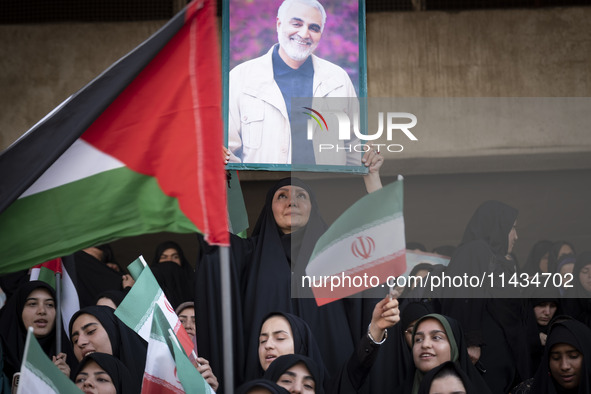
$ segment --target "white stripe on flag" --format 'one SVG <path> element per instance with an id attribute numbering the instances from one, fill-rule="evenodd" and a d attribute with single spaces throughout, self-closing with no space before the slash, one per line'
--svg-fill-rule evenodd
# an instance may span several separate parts
<path id="1" fill-rule="evenodd" d="M 82 140 L 78 139 L 72 144 L 70 148 L 51 165 L 19 198 L 21 198 L 60 186 L 103 172 L 117 168 L 124 167 L 123 163 L 115 158 L 100 151 Z"/>
<path id="2" fill-rule="evenodd" d="M 80 308 L 79 297 L 75 286 L 64 265 L 62 263 L 62 284 L 61 307 L 63 327 L 69 327 L 69 322 L 72 317 Z M 65 329 L 66 333 L 69 339 L 70 337 L 69 329 Z"/>
<path id="3" fill-rule="evenodd" d="M 405 249 L 404 224 L 402 215 L 361 230 L 334 242 L 318 253 L 310 262 L 306 269 L 306 275 L 313 276 L 335 275 L 344 272 L 354 273 L 370 267 Z"/>
<path id="4" fill-rule="evenodd" d="M 46 394 L 54 393 L 59 394 L 58 390 L 46 376 L 39 370 L 29 363 L 27 362 L 24 369 L 21 372 L 17 394 L 37 394 L 42 393 Z"/>
<path id="5" fill-rule="evenodd" d="M 152 384 L 164 387 L 171 392 L 181 393 L 185 392 L 181 383 L 176 374 L 176 363 L 166 342 L 161 342 L 162 338 L 158 338 L 155 336 L 151 336 L 149 341 L 146 359 L 146 363 L 142 393 L 151 392 L 156 392 L 151 390 L 145 390 L 150 388 Z"/>

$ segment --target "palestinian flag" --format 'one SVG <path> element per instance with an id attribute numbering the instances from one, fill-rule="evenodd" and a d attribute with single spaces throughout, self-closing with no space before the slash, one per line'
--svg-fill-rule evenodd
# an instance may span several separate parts
<path id="1" fill-rule="evenodd" d="M 63 373 L 53 363 L 44 352 L 33 334 L 33 329 L 29 328 L 26 341 L 22 364 L 20 371 L 21 375 L 19 380 L 17 394 L 36 394 L 40 393 L 49 394 L 53 393 L 58 394 L 79 394 L 83 392 Z"/>
<path id="2" fill-rule="evenodd" d="M 36 280 L 40 280 L 45 282 L 51 286 L 56 290 L 56 273 L 62 274 L 62 263 L 60 258 L 56 258 L 41 264 L 32 267 L 30 277 L 30 281 Z"/>
<path id="3" fill-rule="evenodd" d="M 297 283 L 298 286 L 312 287 L 318 306 L 384 284 L 389 276 L 400 276 L 406 271 L 405 244 L 405 232 L 403 214 L 403 179 L 400 175 L 398 181 L 365 196 L 354 204 L 341 215 L 317 241 L 306 270 L 306 276 L 300 279 L 304 283 Z"/>
<path id="4" fill-rule="evenodd" d="M 149 337 L 145 371 L 142 386 L 142 394 L 194 393 L 198 394 L 215 393 L 189 360 L 181 348 L 168 321 L 160 307 L 156 306 L 154 311 L 150 337 Z"/>
<path id="5" fill-rule="evenodd" d="M 88 85 L 61 104 L 0 155 L 0 252 L 2 259 L 0 274 L 28 268 L 41 262 L 124 237 L 163 231 L 182 233 L 202 232 L 210 244 L 228 245 L 225 174 L 220 152 L 223 144 L 221 108 L 221 82 L 215 10 L 216 4 L 213 0 L 195 0 L 153 36 L 117 62 Z"/>
<path id="6" fill-rule="evenodd" d="M 193 360 L 197 358 L 191 338 L 186 331 L 150 269 L 145 263 L 144 259 L 141 256 L 127 267 L 136 282 L 118 307 L 115 312 L 116 316 L 145 340 L 149 340 L 153 318 L 156 309 L 160 308 L 171 327 L 178 338 L 186 354 Z"/>

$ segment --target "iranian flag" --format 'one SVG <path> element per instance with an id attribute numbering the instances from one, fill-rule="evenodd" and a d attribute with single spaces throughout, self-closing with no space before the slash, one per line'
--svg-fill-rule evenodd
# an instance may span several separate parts
<path id="1" fill-rule="evenodd" d="M 182 233 L 201 232 L 210 244 L 228 245 L 225 173 L 220 153 L 223 142 L 221 108 L 221 82 L 214 0 L 203 0 L 192 2 L 154 35 L 113 65 L 89 84 L 61 104 L 0 155 L 0 254 L 2 258 L 0 274 L 28 268 L 41 262 L 124 237 L 163 231 Z"/>
<path id="2" fill-rule="evenodd" d="M 41 393 L 48 394 L 79 394 L 83 392 L 62 372 L 58 368 L 46 355 L 33 334 L 33 329 L 29 328 L 27 335 L 21 368 L 17 394 L 37 394 Z"/>
<path id="3" fill-rule="evenodd" d="M 389 277 L 402 275 L 406 270 L 405 245 L 405 231 L 403 215 L 403 182 L 400 175 L 397 181 L 363 197 L 342 214 L 319 239 L 315 246 L 304 276 L 296 286 L 311 287 L 318 305 L 322 305 L 344 297 L 383 285 Z"/>
<path id="4" fill-rule="evenodd" d="M 180 321 L 174 310 L 167 299 L 150 269 L 146 264 L 142 255 L 127 267 L 136 282 L 116 310 L 115 315 L 129 327 L 141 336 L 144 340 L 149 341 L 154 313 L 159 308 L 162 312 L 178 338 L 186 354 L 194 361 L 198 356 L 194 350 L 193 342 Z"/>
<path id="5" fill-rule="evenodd" d="M 142 394 L 194 393 L 198 394 L 215 393 L 207 383 L 188 358 L 181 348 L 163 310 L 157 305 L 154 310 L 151 326 L 151 333 L 149 337 L 145 371 L 142 386 Z"/>

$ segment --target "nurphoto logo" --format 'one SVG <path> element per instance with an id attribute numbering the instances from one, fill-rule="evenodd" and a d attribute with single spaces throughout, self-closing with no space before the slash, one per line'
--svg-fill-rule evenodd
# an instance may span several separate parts
<path id="1" fill-rule="evenodd" d="M 368 142 L 349 145 L 343 145 L 328 143 L 322 143 L 318 144 L 318 151 L 343 150 L 359 152 L 366 152 L 373 148 L 378 151 L 385 150 L 389 152 L 402 152 L 403 148 L 402 144 L 390 143 L 395 137 L 395 132 L 401 131 L 410 141 L 418 141 L 418 138 L 409 130 L 417 125 L 417 118 L 414 114 L 406 112 L 377 112 L 378 128 L 376 132 L 372 134 L 363 134 L 360 130 L 360 120 L 358 114 L 353 115 L 353 122 L 344 111 L 338 110 L 332 110 L 324 111 L 324 116 L 320 112 L 309 107 L 302 107 L 311 112 L 303 112 L 310 117 L 307 122 L 307 140 L 313 140 L 314 130 L 316 123 L 320 128 L 320 132 L 328 132 L 328 125 L 325 116 L 334 116 L 338 122 L 338 139 L 341 141 L 349 141 L 352 139 L 351 130 L 357 139 Z M 380 139 L 384 133 L 385 130 L 388 143 L 384 143 L 370 142 Z"/>

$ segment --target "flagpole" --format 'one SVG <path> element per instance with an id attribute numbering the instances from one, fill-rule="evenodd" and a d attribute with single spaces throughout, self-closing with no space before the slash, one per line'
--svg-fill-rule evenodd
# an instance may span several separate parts
<path id="1" fill-rule="evenodd" d="M 224 373 L 224 394 L 234 394 L 233 360 L 233 354 L 232 333 L 234 332 L 232 322 L 232 305 L 230 272 L 229 249 L 227 245 L 220 247 L 220 263 L 221 285 L 222 324 L 226 329 L 222 330 L 223 334 Z"/>
<path id="2" fill-rule="evenodd" d="M 55 322 L 56 334 L 56 357 L 61 351 L 62 345 L 61 341 L 62 321 L 61 305 L 62 297 L 61 292 L 62 294 L 61 283 L 61 272 L 55 272 L 56 296 L 55 306 L 56 310 Z M 61 260 L 60 263 L 61 266 Z"/>

